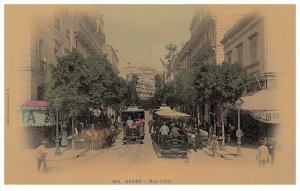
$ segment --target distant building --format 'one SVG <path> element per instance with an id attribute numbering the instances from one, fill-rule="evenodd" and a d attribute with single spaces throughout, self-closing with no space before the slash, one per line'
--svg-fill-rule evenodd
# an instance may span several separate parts
<path id="1" fill-rule="evenodd" d="M 116 52 L 113 47 L 107 44 L 105 44 L 103 45 L 103 49 L 102 51 L 104 55 L 107 55 L 107 57 L 111 64 L 113 69 L 116 74 L 119 74 L 118 63 L 119 65 L 119 60 L 117 55 Z"/>
<path id="2" fill-rule="evenodd" d="M 70 12 L 66 10 L 56 12 L 56 13 L 48 17 L 47 16 L 43 17 L 35 16 L 32 25 L 28 35 L 29 39 L 26 40 L 26 44 L 23 55 L 26 64 L 24 65 L 22 69 L 27 79 L 23 80 L 26 85 L 26 100 L 43 100 L 43 92 L 45 83 L 49 81 L 50 75 L 49 65 L 57 65 L 57 58 L 67 54 L 72 51 L 76 51 L 80 53 L 85 57 L 102 54 L 102 48 L 105 42 L 105 36 L 102 31 L 103 23 L 102 16 L 96 12 L 92 13 L 80 12 Z"/>
<path id="3" fill-rule="evenodd" d="M 128 67 L 124 67 L 120 72 L 120 76 L 127 80 L 130 80 L 133 75 L 136 74 L 138 78 L 138 84 L 136 89 L 139 97 L 141 99 L 148 99 L 153 97 L 155 92 L 155 76 L 157 73 L 157 71 L 153 69 L 146 67 L 130 66 Z"/>

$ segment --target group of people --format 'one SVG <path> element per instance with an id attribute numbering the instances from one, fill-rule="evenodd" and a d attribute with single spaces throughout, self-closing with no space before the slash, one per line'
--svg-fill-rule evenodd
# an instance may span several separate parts
<path id="1" fill-rule="evenodd" d="M 272 164 L 274 163 L 275 157 L 275 152 L 276 140 L 275 142 L 274 138 L 270 138 L 268 142 L 267 143 L 265 139 L 262 139 L 260 142 L 260 146 L 258 147 L 257 156 L 256 158 L 259 162 L 259 167 L 263 167 L 266 166 L 267 162 L 270 162 Z"/>
<path id="2" fill-rule="evenodd" d="M 143 126 L 144 121 L 141 117 L 140 114 L 135 120 L 135 121 L 132 120 L 130 116 L 129 116 L 127 121 L 126 122 L 126 126 L 127 124 L 128 128 L 133 129 L 133 128 L 137 128 L 141 126 Z"/>
<path id="3" fill-rule="evenodd" d="M 171 127 L 167 126 L 166 122 L 163 122 L 163 125 L 159 128 L 157 134 L 158 132 L 161 136 L 165 136 L 176 137 L 181 135 L 185 135 L 188 137 L 188 141 L 189 147 L 191 147 L 196 153 L 197 151 L 197 145 L 199 145 L 202 149 L 201 145 L 201 144 L 202 143 L 198 144 L 198 141 L 196 139 L 196 133 L 194 129 L 190 126 L 188 126 L 185 124 L 184 123 L 181 127 L 177 124 L 173 123 L 172 122 L 170 126 Z"/>
<path id="4" fill-rule="evenodd" d="M 129 129 L 138 129 L 140 133 L 140 136 L 144 136 L 144 119 L 140 116 L 142 115 L 138 115 L 134 120 L 129 116 L 127 122 L 126 120 L 126 125 L 125 127 Z"/>
<path id="5" fill-rule="evenodd" d="M 182 128 L 178 125 L 174 123 L 172 123 L 170 127 L 166 125 L 166 122 L 163 122 L 163 125 L 160 127 L 159 132 L 162 136 L 163 135 L 178 136 L 186 133 L 192 133 L 192 128 L 187 126 L 186 124 L 183 124 Z"/>

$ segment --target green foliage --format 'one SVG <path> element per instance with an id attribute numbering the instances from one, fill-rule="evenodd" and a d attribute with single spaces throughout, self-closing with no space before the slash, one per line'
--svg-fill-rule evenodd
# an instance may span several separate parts
<path id="1" fill-rule="evenodd" d="M 178 52 L 178 50 L 177 45 L 173 44 L 174 43 L 170 43 L 165 46 L 165 47 L 167 51 L 167 54 L 163 56 L 165 57 L 162 59 L 160 59 L 160 60 L 164 67 L 167 71 L 167 75 L 171 75 L 170 74 L 172 70 L 172 63 L 175 56 Z"/>
<path id="2" fill-rule="evenodd" d="M 194 105 L 196 100 L 196 91 L 194 85 L 193 87 L 194 76 L 192 71 L 190 70 L 182 70 L 176 75 L 174 80 L 173 83 L 174 91 L 174 95 L 173 95 L 175 103 L 178 105 Z"/>
<path id="3" fill-rule="evenodd" d="M 166 97 L 165 92 L 166 94 L 165 90 L 166 92 L 165 88 L 166 88 L 164 83 L 163 78 L 161 75 L 157 74 L 155 77 L 155 89 L 156 87 L 155 93 L 152 99 L 151 104 L 154 108 L 154 106 L 158 106 L 162 104 L 162 103 L 166 103 Z"/>
<path id="4" fill-rule="evenodd" d="M 220 100 L 223 104 L 227 103 L 231 104 L 235 102 L 239 98 L 240 98 L 247 87 L 247 74 L 245 70 L 238 64 L 234 64 L 222 63 L 221 65 L 211 64 L 201 64 L 197 69 L 195 73 L 195 77 L 194 84 L 197 91 L 197 95 L 199 100 L 205 103 L 210 103 L 215 104 Z"/>
<path id="5" fill-rule="evenodd" d="M 138 77 L 136 74 L 134 74 L 128 84 L 128 91 L 129 89 L 128 95 L 129 93 L 128 100 L 128 105 L 135 104 L 140 104 L 140 101 L 136 90 L 138 83 L 139 78 Z"/>
<path id="6" fill-rule="evenodd" d="M 83 58 L 83 56 L 78 53 L 73 53 L 58 59 L 58 65 L 51 67 L 51 80 L 47 85 L 46 94 L 46 98 L 52 106 L 55 98 L 62 98 L 63 109 L 73 116 L 77 116 L 80 112 L 85 111 L 89 108 L 97 108 L 111 106 L 115 106 L 116 104 L 120 104 L 126 94 L 124 90 L 126 86 L 113 71 L 106 57 L 98 56 L 91 58 Z"/>

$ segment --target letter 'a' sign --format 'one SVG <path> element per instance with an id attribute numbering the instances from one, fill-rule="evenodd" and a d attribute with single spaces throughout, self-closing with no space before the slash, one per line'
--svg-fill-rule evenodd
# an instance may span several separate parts
<path id="1" fill-rule="evenodd" d="M 52 113 L 49 109 L 47 110 L 23 110 L 23 122 L 24 126 L 28 126 L 26 127 L 32 126 L 36 127 L 41 126 L 54 126 L 55 124 L 55 116 L 53 111 Z"/>

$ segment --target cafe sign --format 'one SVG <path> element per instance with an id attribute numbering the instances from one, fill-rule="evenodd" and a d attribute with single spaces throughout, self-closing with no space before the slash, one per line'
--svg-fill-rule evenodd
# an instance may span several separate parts
<path id="1" fill-rule="evenodd" d="M 278 110 L 265 110 L 267 111 L 261 110 L 250 110 L 249 112 L 251 116 L 257 120 L 265 123 L 269 123 L 276 124 L 280 123 L 280 115 Z"/>

